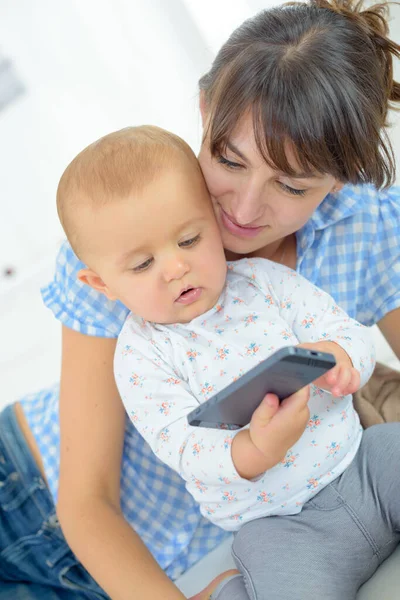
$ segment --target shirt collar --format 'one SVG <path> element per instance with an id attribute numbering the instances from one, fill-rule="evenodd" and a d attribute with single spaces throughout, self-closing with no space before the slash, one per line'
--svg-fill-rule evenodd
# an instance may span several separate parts
<path id="1" fill-rule="evenodd" d="M 331 226 L 363 209 L 365 203 L 369 201 L 372 193 L 377 193 L 373 185 L 346 185 L 338 192 L 328 194 L 313 214 L 310 220 L 310 224 L 314 230 L 318 230 L 325 229 Z"/>
<path id="2" fill-rule="evenodd" d="M 352 215 L 363 210 L 366 203 L 370 202 L 371 196 L 377 193 L 375 187 L 371 185 L 346 185 L 339 191 L 333 194 L 328 194 L 305 225 L 296 233 L 297 245 L 297 270 L 300 270 L 304 258 L 307 252 L 314 242 L 316 231 L 326 229 Z"/>

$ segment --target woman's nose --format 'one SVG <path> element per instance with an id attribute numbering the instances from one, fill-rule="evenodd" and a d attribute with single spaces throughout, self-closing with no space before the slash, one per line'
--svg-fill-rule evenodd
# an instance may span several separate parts
<path id="1" fill-rule="evenodd" d="M 250 225 L 258 220 L 262 215 L 264 211 L 263 192 L 263 187 L 260 183 L 248 181 L 237 191 L 234 200 L 231 206 L 231 215 L 237 224 L 243 226 Z"/>

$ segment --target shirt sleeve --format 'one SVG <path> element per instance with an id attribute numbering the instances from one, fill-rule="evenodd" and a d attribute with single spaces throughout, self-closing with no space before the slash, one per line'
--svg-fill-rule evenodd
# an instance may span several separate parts
<path id="1" fill-rule="evenodd" d="M 400 307 L 400 187 L 393 187 L 379 194 L 379 209 L 374 228 L 374 238 L 369 241 L 369 251 L 366 255 L 366 261 L 363 271 L 363 293 L 366 318 L 362 321 L 370 325 L 376 323 L 388 313 Z"/>
<path id="2" fill-rule="evenodd" d="M 254 265 L 255 279 L 259 281 L 259 285 L 267 288 L 273 302 L 277 304 L 282 317 L 287 323 L 300 343 L 327 341 L 335 342 L 345 350 L 351 359 L 354 367 L 360 372 L 361 380 L 361 386 L 365 385 L 372 373 L 375 365 L 375 349 L 369 329 L 348 316 L 335 302 L 332 297 L 289 268 L 277 265 L 269 261 L 256 261 Z"/>
<path id="3" fill-rule="evenodd" d="M 44 303 L 61 323 L 70 328 L 83 334 L 100 337 L 116 338 L 120 331 L 129 311 L 123 304 L 118 301 L 114 302 L 109 300 L 103 295 L 77 279 L 78 272 L 86 266 L 77 258 L 67 241 L 61 247 L 57 256 L 55 273 L 52 281 L 45 287 L 41 291 Z"/>
<path id="4" fill-rule="evenodd" d="M 200 403 L 191 392 L 189 385 L 171 364 L 168 356 L 161 358 L 159 352 L 155 350 L 151 340 L 142 335 L 141 336 L 130 315 L 118 339 L 115 356 L 114 369 L 117 386 L 129 417 L 136 428 L 158 457 L 181 476 L 187 483 L 187 489 L 200 505 L 202 512 L 211 521 L 226 529 L 232 529 L 238 505 L 221 501 L 228 481 L 230 493 L 244 492 L 242 509 L 247 509 L 250 489 L 257 484 L 241 478 L 235 468 L 231 455 L 232 440 L 238 431 L 233 431 L 194 427 L 188 424 L 186 416 L 193 409 L 198 407 Z"/>

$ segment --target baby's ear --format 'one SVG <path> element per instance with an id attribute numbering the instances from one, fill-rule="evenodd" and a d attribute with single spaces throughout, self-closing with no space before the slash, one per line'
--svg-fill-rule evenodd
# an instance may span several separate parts
<path id="1" fill-rule="evenodd" d="M 111 291 L 99 275 L 90 268 L 80 269 L 76 277 L 83 283 L 90 286 L 97 291 L 103 294 L 110 300 L 115 301 L 117 298 Z"/>

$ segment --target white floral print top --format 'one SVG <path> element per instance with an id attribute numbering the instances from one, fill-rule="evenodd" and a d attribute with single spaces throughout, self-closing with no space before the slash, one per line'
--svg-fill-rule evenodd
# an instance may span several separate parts
<path id="1" fill-rule="evenodd" d="M 188 490 L 199 504 L 203 516 L 226 530 L 237 530 L 241 524 L 259 517 L 298 513 L 306 502 L 345 470 L 356 454 L 362 433 L 358 417 L 353 408 L 351 396 L 336 398 L 312 385 L 309 405 L 311 415 L 309 423 L 300 439 L 287 453 L 281 462 L 253 481 L 242 479 L 235 469 L 231 455 L 232 441 L 237 432 L 193 427 L 187 423 L 186 414 L 281 347 L 322 340 L 334 341 L 344 348 L 361 374 L 362 386 L 369 379 L 375 364 L 374 351 L 368 329 L 347 316 L 335 303 L 333 299 L 292 270 L 263 259 L 257 258 L 229 263 L 226 285 L 216 306 L 205 314 L 186 324 L 158 325 L 129 315 L 119 336 L 115 357 L 116 382 L 130 419 L 156 455 L 184 478 Z"/>

